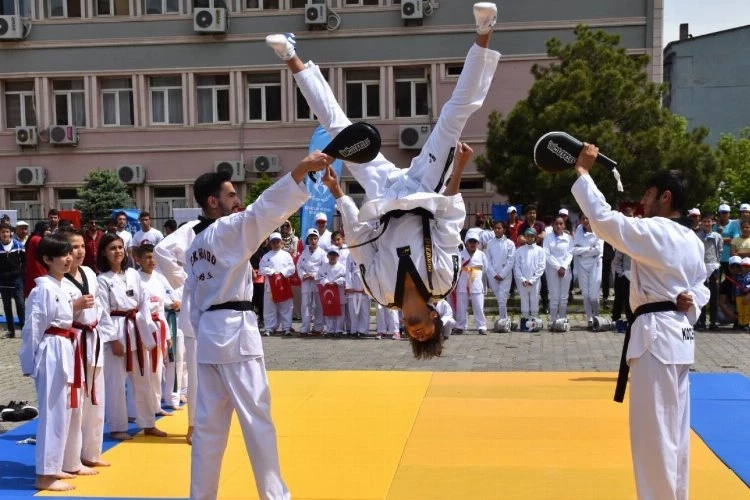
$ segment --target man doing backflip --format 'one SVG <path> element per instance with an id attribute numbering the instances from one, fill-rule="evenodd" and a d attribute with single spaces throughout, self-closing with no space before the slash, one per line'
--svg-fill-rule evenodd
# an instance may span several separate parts
<path id="1" fill-rule="evenodd" d="M 598 149 L 593 145 L 585 144 L 574 169 L 579 177 L 572 187 L 573 194 L 595 233 L 631 259 L 630 303 L 634 314 L 626 357 L 631 372 L 630 421 L 631 448 L 638 498 L 642 500 L 685 500 L 688 496 L 688 479 L 690 422 L 689 369 L 694 360 L 694 341 L 693 326 L 710 295 L 705 283 L 704 245 L 691 229 L 677 223 L 686 201 L 686 184 L 681 172 L 673 170 L 656 173 L 650 179 L 641 202 L 644 208 L 644 218 L 632 218 L 611 209 L 589 175 L 589 171 L 597 159 Z"/>
<path id="2" fill-rule="evenodd" d="M 469 117 L 481 107 L 491 83 L 501 54 L 488 48 L 492 28 L 496 21 L 497 9 L 494 3 L 483 2 L 473 5 L 477 29 L 476 43 L 470 49 L 452 97 L 445 104 L 429 138 L 408 169 L 399 169 L 380 154 L 370 163 L 349 166 L 350 172 L 365 190 L 367 201 L 359 211 L 350 197 L 345 197 L 331 168 L 322 179 L 337 200 L 353 257 L 360 266 L 362 280 L 369 295 L 382 305 L 402 309 L 415 358 L 429 358 L 441 353 L 440 319 L 430 302 L 445 296 L 453 290 L 458 279 L 460 234 L 466 217 L 463 199 L 458 191 L 462 170 L 473 151 L 464 144 L 458 144 L 463 129 Z M 296 55 L 294 35 L 269 35 L 265 41 L 290 68 L 301 91 L 323 127 L 334 137 L 351 123 L 339 105 L 317 65 L 311 62 L 306 64 Z M 456 163 L 450 183 L 446 184 L 455 154 Z"/>

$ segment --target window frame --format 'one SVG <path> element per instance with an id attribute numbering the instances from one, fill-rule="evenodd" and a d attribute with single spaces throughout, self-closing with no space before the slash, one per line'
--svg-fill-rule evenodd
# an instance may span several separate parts
<path id="1" fill-rule="evenodd" d="M 8 129 L 11 129 L 17 127 L 38 126 L 38 122 L 36 114 L 36 99 L 34 82 L 24 81 L 6 81 L 4 87 L 4 92 L 5 100 L 4 104 L 5 108 L 5 124 Z M 9 122 L 10 115 L 9 111 L 10 107 L 7 99 L 12 96 L 18 96 L 20 100 L 20 124 L 11 126 Z M 7 90 L 7 83 L 31 83 L 31 90 Z M 30 125 L 27 119 L 26 98 L 30 96 L 32 101 L 31 106 L 32 106 L 31 113 L 34 119 L 34 123 Z"/>
<path id="2" fill-rule="evenodd" d="M 196 94 L 196 103 L 197 109 L 196 118 L 198 125 L 208 125 L 227 124 L 231 123 L 231 102 L 229 102 L 231 95 L 231 79 L 229 75 L 217 74 L 203 74 L 199 75 L 196 75 L 196 84 L 195 88 Z M 211 89 L 212 109 L 213 121 L 207 122 L 200 122 L 200 89 Z M 222 121 L 218 120 L 219 116 L 218 102 L 217 93 L 220 91 L 227 91 L 227 100 L 229 103 L 227 121 Z M 197 80 L 202 76 L 227 76 L 228 80 L 228 84 L 222 84 L 200 85 Z"/>
<path id="3" fill-rule="evenodd" d="M 169 15 L 181 14 L 183 9 L 182 6 L 182 0 L 177 0 L 176 10 L 172 11 L 168 11 L 169 0 L 160 0 L 161 4 L 162 11 L 158 13 L 149 13 L 147 8 L 147 4 L 148 0 L 141 0 L 142 14 L 144 16 Z"/>
<path id="4" fill-rule="evenodd" d="M 180 81 L 180 85 L 154 86 L 152 83 L 154 76 L 149 77 L 148 86 L 149 84 L 149 124 L 157 126 L 166 126 L 185 125 L 185 110 L 183 104 L 184 91 L 182 83 L 182 76 L 167 75 L 158 77 L 162 78 L 167 77 L 178 78 Z M 180 106 L 182 109 L 182 120 L 174 123 L 170 121 L 169 94 L 171 90 L 180 90 Z M 153 96 L 155 92 L 159 92 L 163 93 L 164 115 L 167 121 L 163 122 L 156 122 L 154 119 L 154 105 Z"/>
<path id="5" fill-rule="evenodd" d="M 382 115 L 380 94 L 381 84 L 381 80 L 352 79 L 354 80 L 345 80 L 344 85 L 345 98 L 344 100 L 347 104 L 347 108 L 346 113 L 349 114 L 348 103 L 348 95 L 349 91 L 348 86 L 351 84 L 356 84 L 360 86 L 361 100 L 361 105 L 363 112 L 363 116 L 353 118 L 360 119 L 379 119 Z M 367 114 L 368 105 L 367 92 L 367 85 L 374 85 L 377 87 L 378 99 L 378 114 L 373 116 Z"/>
<path id="6" fill-rule="evenodd" d="M 86 127 L 86 91 L 85 86 L 81 89 L 69 89 L 55 90 L 54 87 L 55 82 L 69 81 L 73 82 L 78 81 L 84 82 L 80 79 L 61 79 L 52 81 L 52 95 L 53 121 L 54 125 L 82 127 Z M 75 124 L 73 118 L 72 94 L 78 94 L 82 94 L 83 98 L 83 109 L 81 114 L 83 117 L 83 124 Z M 63 124 L 59 123 L 57 112 L 57 96 L 60 96 L 65 94 L 67 102 L 67 115 L 66 123 Z"/>
<path id="7" fill-rule="evenodd" d="M 286 3 L 282 0 L 275 0 L 278 4 L 278 8 L 268 8 L 265 6 L 265 2 L 274 0 L 258 0 L 258 8 L 248 7 L 247 4 L 247 0 L 242 0 L 242 11 L 252 12 L 271 11 L 279 11 L 288 10 L 286 7 Z"/>
<path id="8" fill-rule="evenodd" d="M 246 106 L 245 113 L 246 121 L 250 123 L 278 123 L 284 120 L 283 119 L 282 90 L 281 79 L 279 79 L 278 83 L 274 82 L 265 83 L 251 82 L 246 80 Z M 266 90 L 269 87 L 277 87 L 279 90 L 279 120 L 269 120 L 267 116 L 267 110 L 268 106 Z M 250 114 L 250 99 L 249 92 L 254 89 L 261 89 L 261 119 L 251 119 Z"/>
<path id="9" fill-rule="evenodd" d="M 393 96 L 394 98 L 394 116 L 397 118 L 424 118 L 429 117 L 430 97 L 430 91 L 429 80 L 426 74 L 421 78 L 408 77 L 406 78 L 398 78 L 394 76 Z M 410 105 L 411 109 L 409 116 L 398 116 L 397 95 L 397 83 L 410 82 Z M 416 108 L 417 101 L 416 96 L 416 84 L 424 84 L 426 88 L 427 114 L 416 114 Z"/>
<path id="10" fill-rule="evenodd" d="M 135 108 L 134 89 L 131 78 L 106 78 L 99 81 L 100 99 L 101 123 L 102 127 L 131 127 L 135 126 Z M 123 93 L 129 93 L 132 124 L 121 124 L 120 107 L 121 105 L 120 100 Z M 116 123 L 105 123 L 105 106 L 104 99 L 106 94 L 114 94 L 115 98 L 115 115 Z M 130 84 L 130 88 L 122 88 L 106 89 L 102 87 L 102 81 L 115 80 L 117 79 L 127 80 Z"/>

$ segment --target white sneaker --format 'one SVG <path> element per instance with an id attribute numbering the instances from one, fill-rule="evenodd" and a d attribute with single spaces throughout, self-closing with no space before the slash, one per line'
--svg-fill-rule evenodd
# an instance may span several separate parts
<path id="1" fill-rule="evenodd" d="M 296 41 L 296 36 L 292 33 L 286 33 L 284 34 L 274 34 L 266 36 L 266 44 L 274 50 L 278 57 L 285 61 L 292 59 L 296 53 L 295 49 Z"/>
<path id="2" fill-rule="evenodd" d="M 473 9 L 478 34 L 483 35 L 489 33 L 494 25 L 496 24 L 497 16 L 497 8 L 495 3 L 489 2 L 480 2 L 474 4 Z"/>

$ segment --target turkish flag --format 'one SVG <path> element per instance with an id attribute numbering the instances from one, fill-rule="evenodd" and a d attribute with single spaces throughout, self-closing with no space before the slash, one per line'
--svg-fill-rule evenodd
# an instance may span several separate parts
<path id="1" fill-rule="evenodd" d="M 339 286 L 333 283 L 330 283 L 326 285 L 317 285 L 322 305 L 323 315 L 329 317 L 334 317 L 342 315 Z"/>
<path id="2" fill-rule="evenodd" d="M 292 286 L 301 286 L 302 282 L 301 279 L 296 271 L 296 266 L 301 254 L 298 253 L 296 257 L 293 257 L 294 262 L 295 266 L 295 272 L 289 279 Z"/>
<path id="3" fill-rule="evenodd" d="M 289 300 L 293 298 L 293 293 L 291 285 L 288 278 L 287 278 L 280 273 L 276 273 L 269 277 L 269 283 L 272 299 L 274 303 L 280 303 Z"/>

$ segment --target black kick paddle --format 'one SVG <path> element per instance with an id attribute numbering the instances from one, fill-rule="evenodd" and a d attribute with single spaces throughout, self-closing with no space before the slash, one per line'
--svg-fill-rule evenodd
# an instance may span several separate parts
<path id="1" fill-rule="evenodd" d="M 352 163 L 360 164 L 370 162 L 378 155 L 381 145 L 381 138 L 377 129 L 370 124 L 363 122 L 358 122 L 350 125 L 345 128 L 338 134 L 332 140 L 322 152 L 337 159 Z M 308 175 L 314 182 L 316 179 L 314 173 L 310 172 Z"/>
<path id="2" fill-rule="evenodd" d="M 541 136 L 534 147 L 534 162 L 541 170 L 551 173 L 556 173 L 574 168 L 578 156 L 583 148 L 582 142 L 570 135 L 564 132 L 550 132 Z M 600 153 L 597 158 L 597 163 L 612 170 L 616 168 L 617 162 Z"/>

